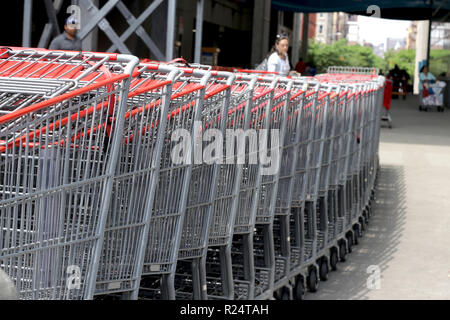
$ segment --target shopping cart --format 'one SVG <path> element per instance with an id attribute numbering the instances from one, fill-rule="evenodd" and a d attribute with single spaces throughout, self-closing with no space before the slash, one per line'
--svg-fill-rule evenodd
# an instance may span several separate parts
<path id="1" fill-rule="evenodd" d="M 231 93 L 231 100 L 226 122 L 226 128 L 228 133 L 226 137 L 227 153 L 225 163 L 221 165 L 218 176 L 218 186 L 214 199 L 214 207 L 209 236 L 209 244 L 206 263 L 206 286 L 209 299 L 231 299 L 235 297 L 248 296 L 249 292 L 249 284 L 248 273 L 244 274 L 244 279 L 237 277 L 241 270 L 232 265 L 232 244 L 233 234 L 238 208 L 241 204 L 240 199 L 240 188 L 245 164 L 248 160 L 249 155 L 245 148 L 245 132 L 250 128 L 250 117 L 252 110 L 254 93 L 257 77 L 252 77 L 237 75 Z M 248 147 L 255 148 L 254 141 L 250 140 Z M 248 259 L 244 261 L 249 263 Z"/>
<path id="2" fill-rule="evenodd" d="M 231 91 L 235 75 L 227 72 L 211 72 L 195 69 L 191 73 L 199 77 L 206 74 L 210 75 L 204 98 L 204 106 L 200 121 L 194 131 L 194 146 L 198 148 L 194 156 L 194 165 L 192 169 L 186 208 L 177 265 L 176 284 L 176 299 L 207 299 L 206 280 L 206 257 L 209 240 L 209 234 L 214 215 L 214 201 L 216 194 L 216 188 L 221 187 L 217 182 L 226 152 L 226 141 L 222 141 L 226 134 L 226 125 L 230 104 Z"/>
<path id="3" fill-rule="evenodd" d="M 0 51 L 0 222 L 0 266 L 12 279 L 23 299 L 84 299 L 116 297 L 136 299 L 239 299 L 302 298 L 305 286 L 315 292 L 319 280 L 326 281 L 329 266 L 334 270 L 339 257 L 342 261 L 361 235 L 369 216 L 379 164 L 378 152 L 381 103 L 386 84 L 375 68 L 330 67 L 327 74 L 292 79 L 270 75 L 218 72 L 202 65 L 187 66 L 181 59 L 170 63 L 142 62 L 137 66 L 137 58 L 125 55 L 3 47 Z"/>
<path id="4" fill-rule="evenodd" d="M 443 95 L 443 90 L 446 86 L 446 83 L 443 81 L 436 81 L 438 82 L 427 84 L 429 83 L 423 83 L 419 94 L 420 100 L 419 111 L 427 111 L 435 107 L 439 112 L 444 112 Z"/>
<path id="5" fill-rule="evenodd" d="M 140 64 L 133 74 L 126 106 L 126 112 L 124 116 L 124 128 L 121 138 L 122 145 L 114 177 L 110 210 L 104 232 L 104 242 L 96 288 L 97 298 L 105 298 L 109 295 L 121 293 L 122 298 L 137 298 L 139 288 L 146 242 L 148 237 L 152 215 L 151 209 L 154 202 L 164 140 L 168 120 L 169 106 L 171 102 L 172 85 L 182 72 L 176 68 L 159 64 Z"/>
<path id="6" fill-rule="evenodd" d="M 93 299 L 103 244 L 103 234 L 108 213 L 114 174 L 120 148 L 130 76 L 137 62 L 135 57 L 126 55 L 66 52 L 15 48 L 3 48 L 0 54 L 0 89 L 1 93 L 0 140 L 0 187 L 1 243 L 0 266 L 14 281 L 21 299 Z M 109 71 L 108 65 L 116 65 L 115 70 Z"/>
<path id="7" fill-rule="evenodd" d="M 242 299 L 261 299 L 265 296 L 271 296 L 274 277 L 274 257 L 272 227 L 276 190 L 279 168 L 278 158 L 280 153 L 280 146 L 271 146 L 271 165 L 274 172 L 265 172 L 262 155 L 266 151 L 259 149 L 268 142 L 261 134 L 275 134 L 272 130 L 276 131 L 282 139 L 287 114 L 285 110 L 289 95 L 291 85 L 289 81 L 281 81 L 277 78 L 269 77 L 259 77 L 255 90 L 255 95 L 252 100 L 252 111 L 250 115 L 249 129 L 259 136 L 259 147 L 250 147 L 248 155 L 249 161 L 244 164 L 239 199 L 239 205 L 234 226 L 232 256 L 236 295 Z M 257 157 L 256 153 L 259 153 L 259 162 L 251 161 L 251 156 Z M 266 139 L 272 139 L 272 135 L 266 135 Z"/>
<path id="8" fill-rule="evenodd" d="M 309 132 L 309 128 L 311 113 L 304 112 L 305 106 L 305 96 L 308 86 L 307 82 L 300 83 L 297 79 L 289 99 L 288 110 L 288 115 L 281 158 L 280 171 L 275 209 L 274 226 L 273 230 L 274 236 L 275 260 L 275 281 L 274 288 L 276 289 L 284 276 L 291 273 L 292 269 L 300 264 L 301 256 L 302 235 L 300 232 L 300 215 L 293 212 L 295 209 L 291 207 L 292 196 L 294 187 L 296 162 L 300 155 L 300 143 L 306 140 Z M 278 292 L 279 297 L 285 298 L 288 293 L 284 292 Z"/>
<path id="9" fill-rule="evenodd" d="M 280 171 L 280 158 L 283 150 L 283 146 L 286 123 L 288 115 L 288 109 L 293 81 L 285 79 L 281 79 L 277 81 L 272 102 L 271 110 L 267 120 L 267 129 L 271 133 L 275 132 L 279 133 L 279 141 L 276 146 L 270 146 L 277 148 L 271 150 L 272 162 L 276 156 L 278 162 L 276 171 L 265 174 L 260 173 L 261 176 L 258 188 L 259 190 L 258 194 L 256 218 L 254 229 L 253 242 L 253 250 L 256 282 L 255 283 L 255 298 L 258 299 L 270 298 L 273 294 L 273 288 L 275 281 L 286 274 L 288 264 L 283 264 L 279 259 L 277 265 L 275 262 L 274 229 L 279 228 L 279 222 L 278 215 L 275 222 L 275 207 Z M 268 283 L 265 282 L 267 272 L 269 274 Z"/>
<path id="10" fill-rule="evenodd" d="M 148 236 L 145 244 L 145 256 L 143 263 L 141 285 L 139 294 L 142 299 L 175 299 L 175 277 L 178 253 L 181 244 L 183 227 L 187 203 L 186 203 L 194 160 L 194 139 L 190 139 L 195 135 L 195 123 L 201 120 L 203 111 L 205 91 L 211 74 L 206 72 L 199 80 L 194 74 L 190 74 L 185 70 L 183 75 L 173 85 L 170 100 L 168 118 L 164 134 L 158 181 L 156 185 L 155 196 L 149 226 Z"/>

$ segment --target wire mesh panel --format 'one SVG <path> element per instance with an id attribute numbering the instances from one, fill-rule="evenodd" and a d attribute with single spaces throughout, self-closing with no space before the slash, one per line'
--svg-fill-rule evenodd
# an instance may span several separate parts
<path id="1" fill-rule="evenodd" d="M 307 163 L 307 186 L 306 191 L 307 195 L 307 206 L 305 215 L 307 214 L 311 216 L 313 223 L 312 229 L 315 229 L 316 237 L 313 243 L 313 247 L 317 250 L 323 249 L 325 242 L 324 209 L 320 207 L 322 203 L 318 198 L 319 194 L 320 180 L 322 166 L 322 162 L 324 159 L 324 147 L 327 133 L 328 109 L 330 104 L 329 93 L 321 90 L 317 99 L 317 103 L 315 108 L 313 138 L 310 145 L 310 151 Z"/>
<path id="2" fill-rule="evenodd" d="M 156 298 L 175 299 L 174 279 L 176 268 L 176 264 L 182 233 L 182 228 L 193 162 L 193 142 L 191 138 L 194 133 L 194 127 L 195 121 L 200 121 L 203 108 L 203 100 L 206 84 L 209 78 L 209 72 L 198 83 L 189 81 L 189 77 L 180 79 L 174 84 L 164 136 L 158 181 L 156 187 L 156 193 L 149 228 L 142 274 L 148 276 L 142 279 L 140 293 L 143 298 Z"/>
<path id="3" fill-rule="evenodd" d="M 96 288 L 96 295 L 123 292 L 137 292 L 142 266 L 142 257 L 144 252 L 143 243 L 148 234 L 151 209 L 155 196 L 155 190 L 165 129 L 168 116 L 168 111 L 174 78 L 180 73 L 177 69 L 154 64 L 141 64 L 135 73 L 131 82 L 124 119 L 124 129 L 121 138 L 121 149 L 118 166 L 115 173 L 112 194 L 112 199 L 104 234 L 104 242 Z"/>
<path id="4" fill-rule="evenodd" d="M 201 162 L 193 166 L 188 197 L 188 202 L 186 210 L 185 224 L 179 255 L 179 259 L 189 258 L 202 256 L 208 239 L 211 211 L 210 204 L 215 197 L 217 172 L 223 161 L 224 153 L 223 137 L 225 137 L 225 121 L 223 121 L 223 115 L 228 113 L 228 105 L 230 101 L 231 85 L 226 83 L 215 83 L 218 79 L 211 79 L 211 83 L 208 88 L 204 100 L 204 107 L 199 125 L 198 136 L 194 136 L 195 141 L 202 145 L 199 152 L 203 150 Z M 220 74 L 231 78 L 231 74 Z M 201 220 L 196 219 L 205 219 L 205 221 Z"/>
<path id="5" fill-rule="evenodd" d="M 221 298 L 232 299 L 235 293 L 239 296 L 249 294 L 248 286 L 242 285 L 237 285 L 237 289 L 233 287 L 233 272 L 236 268 L 232 268 L 231 247 L 234 225 L 239 203 L 239 191 L 244 163 L 248 152 L 245 139 L 245 131 L 249 128 L 253 94 L 256 81 L 256 77 L 248 77 L 237 75 L 231 91 L 231 97 L 225 123 L 226 135 L 224 143 L 225 161 L 219 166 L 217 185 L 213 207 L 212 218 L 209 235 L 209 246 L 206 265 L 206 285 L 208 297 L 212 299 Z"/>
<path id="6" fill-rule="evenodd" d="M 312 258 L 312 247 L 315 236 L 315 229 L 312 216 L 305 204 L 307 197 L 306 193 L 308 172 L 308 156 L 314 136 L 314 128 L 316 108 L 316 103 L 318 91 L 318 86 L 314 84 L 314 90 L 309 90 L 305 92 L 304 105 L 302 111 L 302 123 L 300 127 L 300 139 L 298 145 L 298 158 L 295 165 L 295 170 L 292 199 L 292 206 L 297 215 L 293 219 L 295 223 L 291 229 L 291 233 L 298 235 L 292 239 L 300 240 L 292 247 L 302 248 L 302 262 Z"/>
<path id="7" fill-rule="evenodd" d="M 176 298 L 199 299 L 206 298 L 205 282 L 206 252 L 209 241 L 209 233 L 211 225 L 214 201 L 218 186 L 217 179 L 226 151 L 224 144 L 225 131 L 231 92 L 234 75 L 230 73 L 218 72 L 213 72 L 207 86 L 206 93 L 204 97 L 204 106 L 201 118 L 194 133 L 194 145 L 198 148 L 194 157 L 198 161 L 194 163 L 191 176 L 181 241 L 178 256 Z M 196 72 L 202 74 L 198 69 Z"/>
<path id="8" fill-rule="evenodd" d="M 107 211 L 107 207 L 116 158 L 121 127 L 117 122 L 111 122 L 107 125 L 109 118 L 120 118 L 124 111 L 124 98 L 128 89 L 128 74 L 112 76 L 109 80 L 101 81 L 45 101 L 40 97 L 41 102 L 20 108 L 0 117 L 1 127 L 1 198 L 0 204 L 1 224 L 1 266 L 16 283 L 21 299 L 69 299 L 92 298 L 92 288 L 96 278 L 96 265 L 101 247 L 101 238 Z"/>
<path id="9" fill-rule="evenodd" d="M 0 51 L 1 131 L 1 223 L 2 252 L 0 256 L 1 265 L 16 283 L 21 299 L 69 299 L 92 298 L 102 243 L 101 239 L 109 203 L 110 190 L 119 146 L 119 138 L 122 126 L 120 121 L 109 121 L 109 119 L 120 119 L 124 113 L 124 101 L 129 85 L 129 75 L 137 62 L 136 58 L 130 56 L 68 52 L 44 50 L 4 48 Z M 116 73 L 97 71 L 114 60 L 118 67 Z"/>
<path id="10" fill-rule="evenodd" d="M 306 84 L 302 85 L 297 83 L 292 90 L 288 105 L 287 117 L 281 159 L 277 195 L 275 206 L 274 237 L 279 239 L 274 240 L 275 246 L 275 265 L 276 270 L 284 270 L 283 266 L 287 265 L 289 272 L 292 266 L 298 266 L 300 262 L 301 246 L 302 242 L 299 226 L 299 216 L 291 206 L 294 184 L 295 171 L 297 160 L 299 156 L 299 147 L 300 143 L 303 139 L 307 139 L 308 131 L 303 129 L 303 126 L 307 127 L 307 119 L 303 117 L 307 114 L 303 112 L 305 100 L 305 96 Z M 283 276 L 283 273 L 277 273 L 281 275 L 279 277 L 276 272 L 275 280 Z M 285 224 L 287 224 L 287 231 Z M 286 244 L 282 239 L 287 242 Z"/>
<path id="11" fill-rule="evenodd" d="M 264 81 L 261 77 L 256 84 L 254 95 L 251 102 L 252 107 L 248 115 L 249 119 L 245 134 L 249 136 L 249 144 L 245 151 L 245 162 L 242 169 L 242 176 L 240 182 L 238 204 L 234 226 L 233 245 L 232 250 L 233 272 L 235 280 L 234 285 L 236 289 L 236 294 L 247 294 L 247 299 L 252 297 L 253 292 L 253 284 L 257 276 L 254 271 L 250 269 L 254 262 L 254 248 L 252 241 L 257 208 L 258 193 L 261 179 L 261 165 L 259 157 L 260 153 L 258 135 L 264 131 L 269 129 L 269 119 L 273 104 L 274 89 L 276 83 L 273 79 Z M 267 272 L 265 278 L 268 286 L 270 272 Z"/>
<path id="12" fill-rule="evenodd" d="M 327 98 L 328 100 L 325 135 L 323 143 L 323 152 L 319 177 L 318 194 L 318 202 L 317 223 L 318 233 L 323 242 L 319 242 L 318 246 L 318 250 L 323 249 L 327 243 L 333 240 L 335 236 L 336 220 L 333 208 L 333 189 L 330 188 L 331 182 L 332 166 L 336 163 L 332 161 L 333 151 L 337 152 L 339 151 L 333 149 L 336 138 L 337 115 L 339 103 L 339 93 L 331 91 Z"/>
<path id="13" fill-rule="evenodd" d="M 329 66 L 327 70 L 327 74 L 341 74 L 362 75 L 378 75 L 379 71 L 379 69 L 377 68 L 365 67 L 342 66 Z"/>
<path id="14" fill-rule="evenodd" d="M 277 170 L 266 170 L 266 172 L 261 172 L 261 177 L 259 189 L 256 218 L 256 225 L 253 243 L 254 249 L 255 270 L 256 282 L 261 284 L 261 286 L 256 285 L 256 297 L 261 296 L 262 293 L 269 294 L 272 289 L 274 282 L 287 274 L 288 267 L 287 254 L 283 256 L 287 259 L 275 259 L 276 250 L 280 251 L 281 247 L 287 248 L 288 244 L 286 235 L 288 226 L 288 221 L 285 216 L 281 218 L 277 215 L 275 218 L 275 207 L 279 176 L 281 159 L 288 111 L 289 100 L 291 93 L 292 81 L 279 80 L 276 85 L 267 126 L 269 138 L 267 142 L 268 148 L 271 148 L 271 169 Z M 259 279 L 258 275 L 268 271 L 269 273 L 269 284 L 264 284 Z M 264 166 L 261 151 L 266 152 L 265 150 L 260 150 L 262 170 L 264 170 Z M 278 136 L 273 140 L 275 134 Z M 266 142 L 262 141 L 265 147 Z"/>
<path id="15" fill-rule="evenodd" d="M 341 92 L 339 92 L 339 98 L 336 111 L 334 114 L 336 118 L 335 131 L 335 137 L 332 154 L 332 163 L 330 175 L 330 187 L 332 190 L 334 216 L 336 220 L 335 230 L 335 234 L 339 234 L 344 231 L 345 219 L 345 215 L 341 201 L 339 196 L 343 189 L 341 185 L 341 176 L 345 181 L 345 160 L 347 156 L 346 151 L 347 142 L 349 138 L 347 134 L 348 130 L 349 122 L 347 119 L 349 115 L 349 108 L 347 102 L 348 101 L 347 96 L 348 92 L 347 88 L 343 88 Z"/>

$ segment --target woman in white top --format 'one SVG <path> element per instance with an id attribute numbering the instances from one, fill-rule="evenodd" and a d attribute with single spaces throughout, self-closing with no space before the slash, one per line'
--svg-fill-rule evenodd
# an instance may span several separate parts
<path id="1" fill-rule="evenodd" d="M 267 71 L 272 72 L 277 72 L 283 76 L 288 76 L 290 69 L 289 59 L 287 54 L 289 46 L 289 40 L 287 35 L 277 35 L 277 40 L 276 38 L 275 44 L 269 57 L 267 63 Z"/>

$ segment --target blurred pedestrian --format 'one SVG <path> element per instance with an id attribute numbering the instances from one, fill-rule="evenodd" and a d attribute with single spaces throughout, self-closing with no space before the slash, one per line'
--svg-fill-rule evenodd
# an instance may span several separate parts
<path id="1" fill-rule="evenodd" d="M 286 34 L 277 35 L 275 43 L 271 51 L 270 51 L 267 63 L 267 71 L 272 72 L 277 72 L 281 75 L 286 76 L 288 75 L 291 69 L 287 52 L 289 48 L 289 40 Z"/>
<path id="2" fill-rule="evenodd" d="M 304 63 L 302 58 L 300 58 L 295 67 L 295 69 L 298 73 L 302 74 L 304 73 L 306 68 L 306 64 Z"/>
<path id="3" fill-rule="evenodd" d="M 64 32 L 52 40 L 50 44 L 49 49 L 54 50 L 65 50 L 82 51 L 81 40 L 77 35 L 77 28 L 78 22 L 74 17 L 69 17 L 66 21 L 64 27 Z"/>

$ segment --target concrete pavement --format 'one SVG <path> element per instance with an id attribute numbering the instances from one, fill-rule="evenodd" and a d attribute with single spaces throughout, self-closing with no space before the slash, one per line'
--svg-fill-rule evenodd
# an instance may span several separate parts
<path id="1" fill-rule="evenodd" d="M 444 113 L 432 112 L 418 112 L 418 97 L 409 95 L 406 100 L 393 100 L 391 113 L 393 120 L 393 129 L 382 127 L 380 147 L 380 161 L 381 169 L 372 218 L 365 234 L 348 258 L 346 262 L 338 264 L 338 270 L 330 273 L 328 281 L 319 283 L 319 290 L 315 294 L 307 293 L 305 299 L 450 299 L 450 109 L 446 109 Z M 369 288 L 377 267 L 380 272 L 380 287 L 369 289 L 367 283 L 369 278 Z"/>

